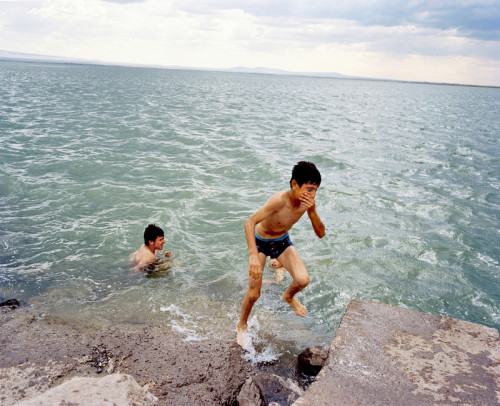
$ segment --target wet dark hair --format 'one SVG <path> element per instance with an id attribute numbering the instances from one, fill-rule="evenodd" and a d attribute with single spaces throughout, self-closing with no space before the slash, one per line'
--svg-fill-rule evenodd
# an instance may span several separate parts
<path id="1" fill-rule="evenodd" d="M 144 241 L 145 245 L 148 245 L 149 241 L 156 241 L 157 237 L 163 237 L 164 233 L 162 229 L 154 224 L 149 224 L 146 228 L 144 232 Z"/>
<path id="2" fill-rule="evenodd" d="M 299 161 L 293 168 L 292 172 L 292 176 L 290 180 L 290 186 L 295 179 L 299 187 L 306 183 L 317 185 L 319 187 L 321 183 L 321 175 L 316 167 L 313 163 L 305 161 Z"/>

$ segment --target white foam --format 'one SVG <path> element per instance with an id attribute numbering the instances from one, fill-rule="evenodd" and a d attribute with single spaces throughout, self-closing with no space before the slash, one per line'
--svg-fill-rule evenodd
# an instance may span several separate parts
<path id="1" fill-rule="evenodd" d="M 351 299 L 351 295 L 346 292 L 341 291 L 336 297 L 335 295 L 334 302 L 335 306 L 338 307 L 344 308 L 348 304 Z"/>
<path id="2" fill-rule="evenodd" d="M 193 319 L 190 315 L 183 313 L 175 304 L 171 304 L 168 306 L 160 306 L 160 312 L 169 312 L 172 317 L 170 321 L 170 324 L 173 330 L 174 330 L 185 336 L 184 341 L 201 341 L 207 338 L 200 332 L 201 328 Z"/>
<path id="3" fill-rule="evenodd" d="M 39 263 L 22 266 L 24 267 L 17 272 L 20 274 L 26 274 L 44 272 L 48 271 L 52 266 L 54 264 L 51 262 L 43 262 Z"/>
<path id="4" fill-rule="evenodd" d="M 172 304 L 171 305 L 165 306 L 160 306 L 160 311 L 163 312 L 168 312 L 172 313 L 173 312 L 176 314 L 181 314 L 181 312 L 179 308 L 176 305 Z"/>
<path id="5" fill-rule="evenodd" d="M 421 254 L 418 258 L 420 260 L 428 263 L 432 265 L 434 265 L 438 264 L 438 259 L 435 252 L 433 251 L 425 251 L 425 252 Z"/>
<path id="6" fill-rule="evenodd" d="M 490 257 L 486 255 L 480 254 L 482 253 L 477 253 L 477 258 L 482 262 L 490 266 L 498 266 L 499 264 L 497 261 Z"/>
<path id="7" fill-rule="evenodd" d="M 247 332 L 243 334 L 243 340 L 242 347 L 245 352 L 242 357 L 253 365 L 264 363 L 270 363 L 276 361 L 281 354 L 276 352 L 273 348 L 272 343 L 267 343 L 263 346 L 258 334 L 260 329 L 260 327 L 257 318 L 254 316 L 248 320 L 248 328 Z"/>
<path id="8" fill-rule="evenodd" d="M 206 338 L 196 332 L 196 330 L 188 328 L 184 326 L 179 325 L 177 322 L 173 321 L 171 325 L 172 329 L 175 331 L 179 332 L 180 334 L 185 336 L 184 340 L 182 341 L 201 341 L 205 339 Z"/>
<path id="9" fill-rule="evenodd" d="M 471 298 L 471 303 L 475 306 L 479 308 L 484 309 L 494 323 L 498 324 L 500 320 L 500 313 L 495 303 L 488 300 L 488 296 L 484 293 L 477 290 Z M 486 320 L 483 316 L 483 322 Z"/>

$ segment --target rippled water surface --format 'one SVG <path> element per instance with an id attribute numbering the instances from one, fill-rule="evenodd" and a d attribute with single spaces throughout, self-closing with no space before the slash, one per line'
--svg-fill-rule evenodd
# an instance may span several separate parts
<path id="1" fill-rule="evenodd" d="M 327 228 L 327 236 L 319 241 L 305 216 L 289 233 L 310 272 L 311 284 L 298 296 L 308 309 L 308 316 L 301 320 L 279 299 L 290 278 L 280 285 L 265 285 L 250 319 L 258 358 L 294 352 L 305 346 L 331 340 L 350 298 L 373 300 L 439 315 L 445 315 L 500 328 L 500 149 L 500 89 L 352 80 L 92 66 L 31 64 L 0 62 L 0 298 L 17 298 L 47 314 L 94 323 L 157 322 L 184 332 L 186 339 L 232 338 L 246 288 L 248 255 L 243 229 L 244 220 L 277 191 L 288 187 L 292 166 L 299 160 L 315 161 L 324 179 L 317 196 L 318 211 Z M 166 269 L 149 276 L 129 271 L 126 256 L 140 246 L 144 229 L 152 221 L 166 230 L 166 249 L 174 253 Z M 274 277 L 270 268 L 266 267 L 265 279 Z"/>

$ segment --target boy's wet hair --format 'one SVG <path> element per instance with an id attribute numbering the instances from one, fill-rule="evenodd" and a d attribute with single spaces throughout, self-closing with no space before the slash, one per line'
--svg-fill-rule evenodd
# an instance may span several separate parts
<path id="1" fill-rule="evenodd" d="M 316 167 L 313 163 L 305 161 L 299 161 L 293 168 L 292 172 L 292 176 L 290 180 L 290 186 L 295 179 L 299 187 L 306 183 L 317 185 L 319 187 L 321 183 L 321 175 Z"/>
<path id="2" fill-rule="evenodd" d="M 144 241 L 145 245 L 148 245 L 149 241 L 153 241 L 154 242 L 156 241 L 157 237 L 164 237 L 164 233 L 162 229 L 154 224 L 149 224 L 146 228 L 144 232 Z"/>

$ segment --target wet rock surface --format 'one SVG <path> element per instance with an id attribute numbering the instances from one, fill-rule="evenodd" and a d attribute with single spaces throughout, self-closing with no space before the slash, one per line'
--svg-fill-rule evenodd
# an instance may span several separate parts
<path id="1" fill-rule="evenodd" d="M 261 374 L 261 367 L 252 365 L 242 358 L 242 350 L 233 339 L 191 342 L 185 342 L 179 334 L 165 326 L 151 325 L 77 326 L 60 319 L 43 316 L 24 306 L 14 312 L 8 307 L 0 307 L 0 405 L 12 406 L 20 401 L 25 401 L 76 377 L 107 377 L 109 373 L 129 375 L 138 386 L 156 397 L 158 405 L 237 405 L 239 400 L 241 405 L 312 405 L 447 405 L 454 404 L 493 405 L 500 404 L 500 342 L 497 330 L 476 324 L 440 316 L 435 316 L 373 302 L 351 300 L 329 349 L 328 356 L 316 379 L 301 396 L 297 383 L 271 373 Z M 319 367 L 325 356 L 324 348 L 312 347 L 303 352 L 301 361 Z"/>
<path id="2" fill-rule="evenodd" d="M 158 398 L 158 405 L 235 405 L 240 388 L 248 377 L 259 372 L 259 366 L 253 366 L 242 358 L 242 350 L 234 340 L 222 340 L 190 342 L 183 341 L 183 337 L 169 328 L 154 325 L 140 326 L 121 325 L 110 327 L 90 326 L 83 328 L 60 319 L 40 316 L 28 308 L 21 307 L 15 313 L 6 308 L 0 310 L 0 405 L 10 406 L 21 400 L 29 398 L 63 383 L 74 377 L 102 377 L 111 372 L 127 374 L 133 377 L 141 387 L 147 386 L 149 391 Z M 98 374 L 98 367 L 103 370 Z"/>

